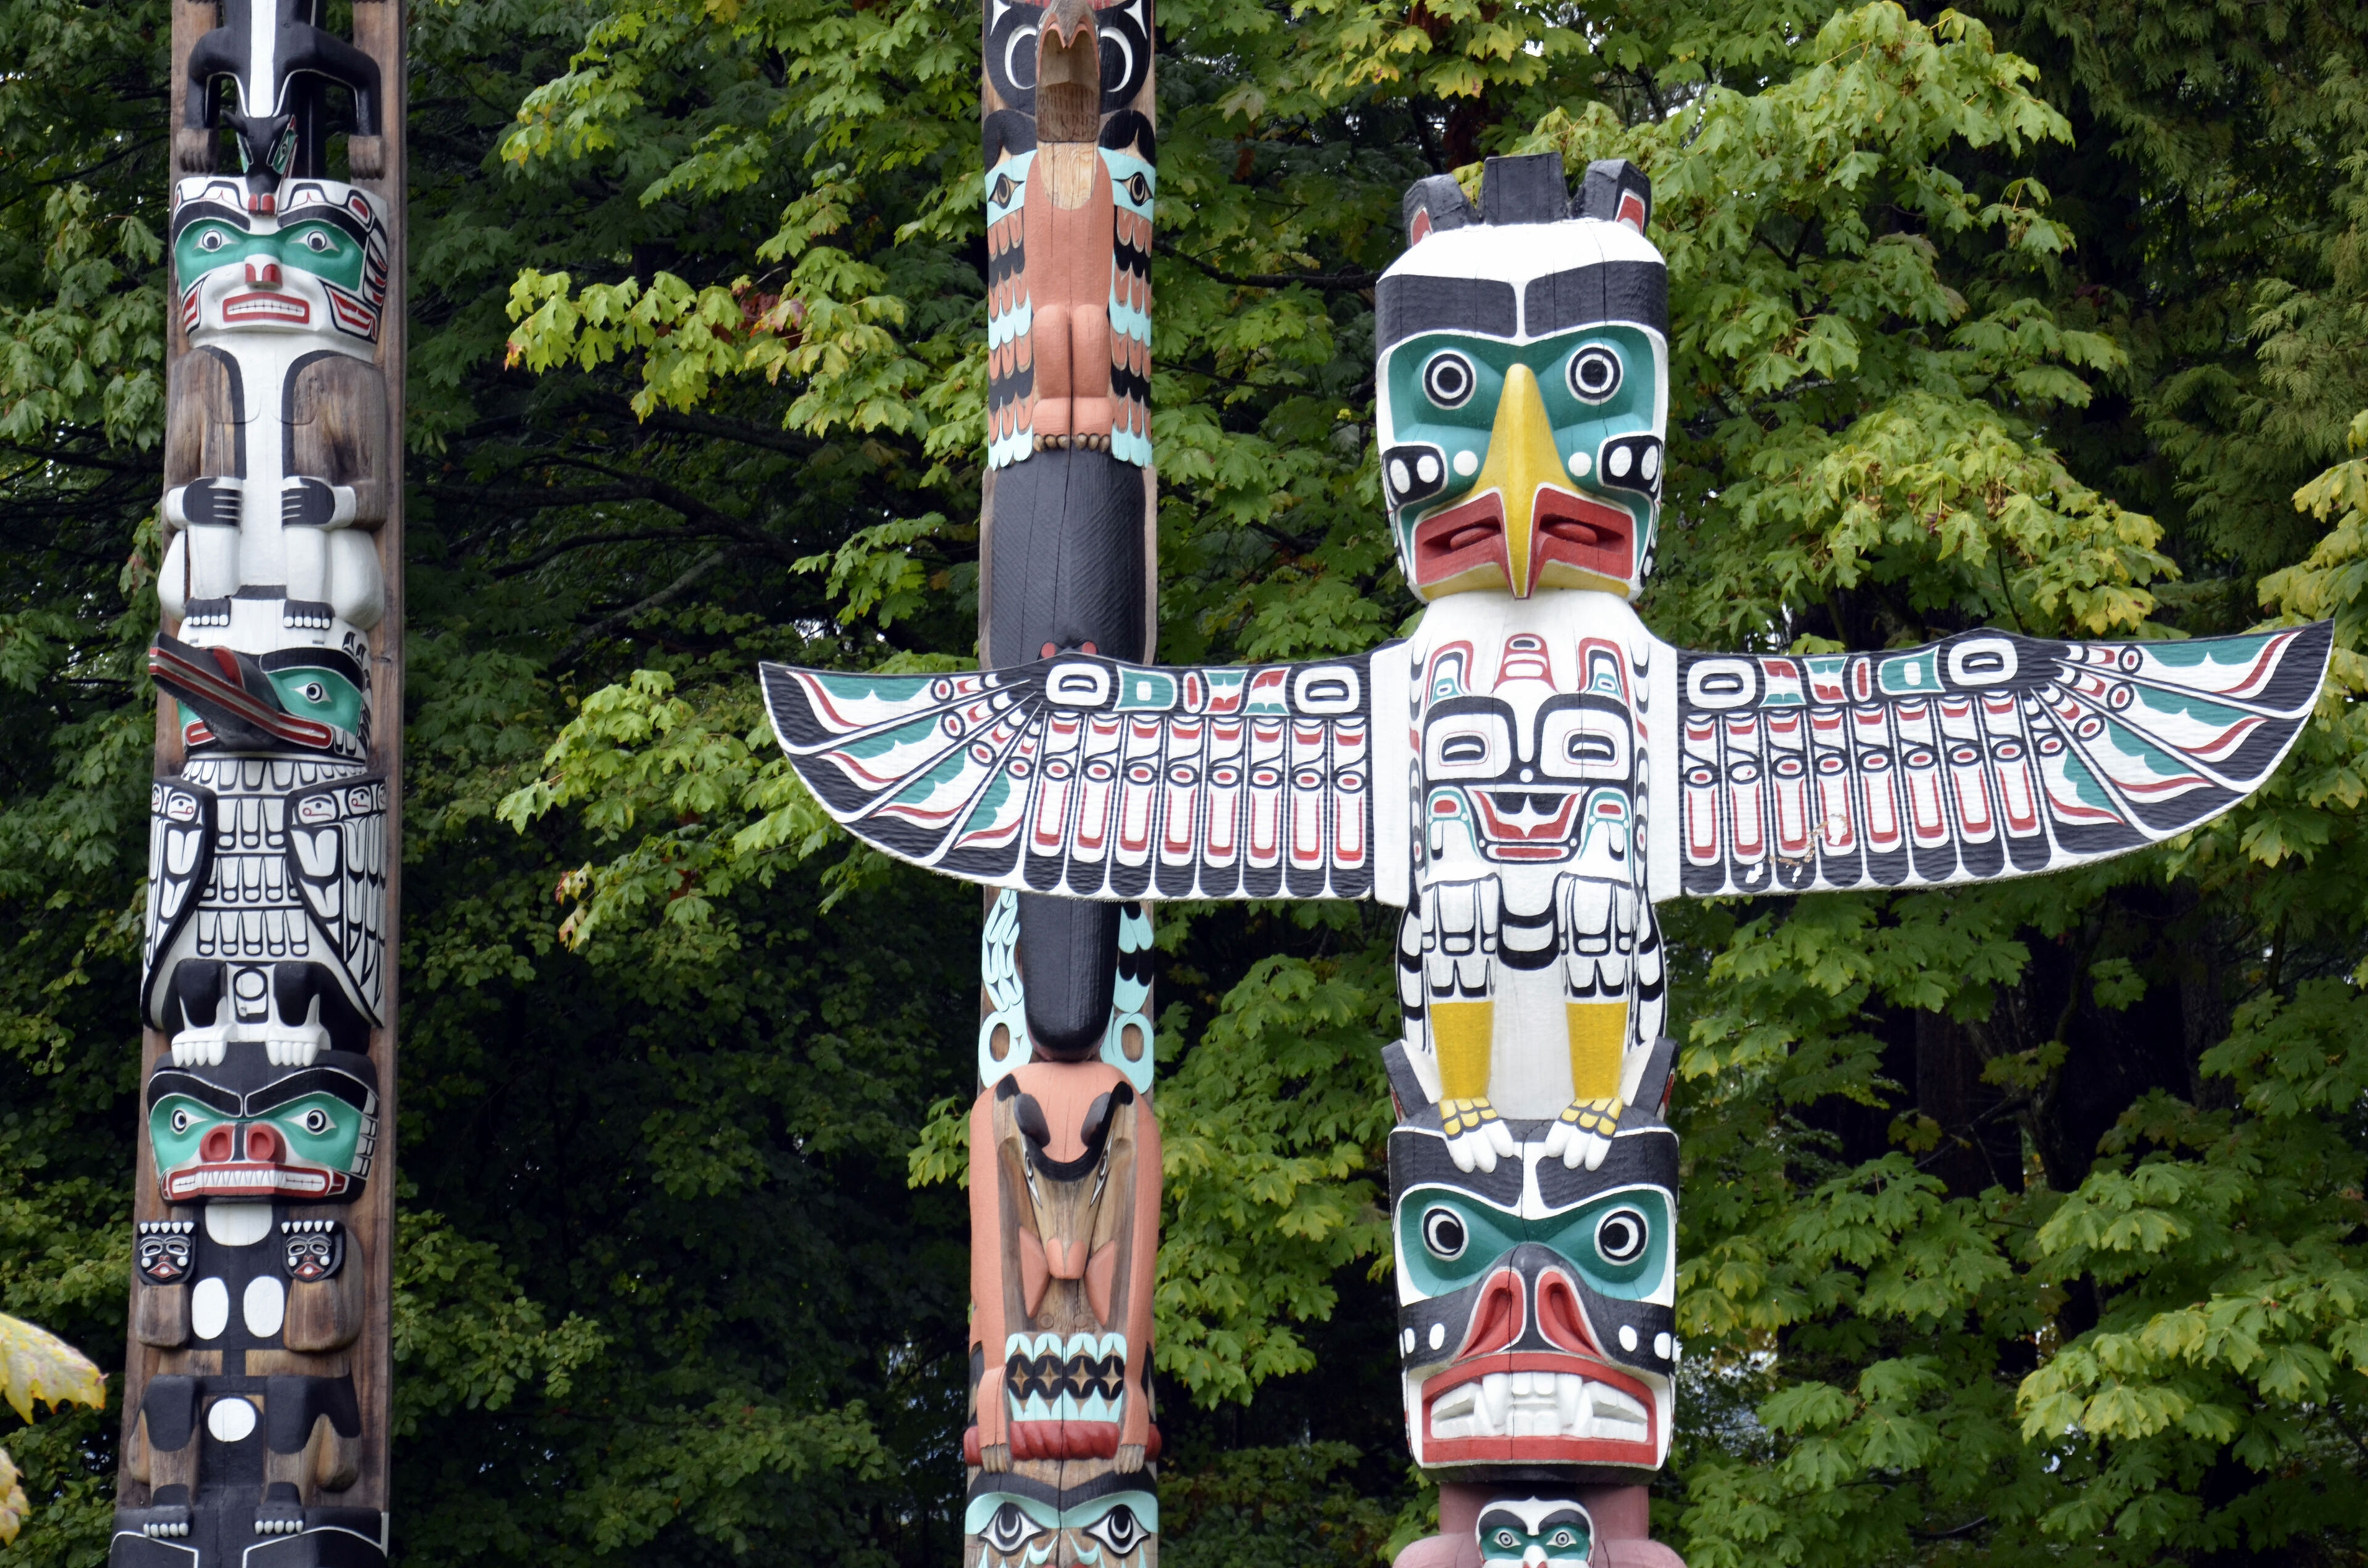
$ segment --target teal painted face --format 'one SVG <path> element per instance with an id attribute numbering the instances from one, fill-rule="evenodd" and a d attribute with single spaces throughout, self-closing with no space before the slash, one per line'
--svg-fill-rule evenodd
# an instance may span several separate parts
<path id="1" fill-rule="evenodd" d="M 1476 1284 L 1500 1265 L 1503 1256 L 1526 1241 L 1543 1244 L 1577 1268 L 1584 1282 L 1607 1298 L 1641 1301 L 1656 1292 L 1667 1270 L 1674 1231 L 1668 1194 L 1658 1187 L 1638 1186 L 1608 1192 L 1581 1206 L 1541 1220 L 1527 1220 L 1469 1191 L 1442 1187 L 1415 1187 L 1398 1200 L 1398 1258 L 1424 1296 L 1441 1296 Z"/>
<path id="2" fill-rule="evenodd" d="M 1522 597 L 1540 587 L 1597 587 L 1626 592 L 1635 582 L 1656 520 L 1664 454 L 1656 422 L 1662 399 L 1663 354 L 1657 335 L 1634 325 L 1607 322 L 1526 344 L 1456 332 L 1418 333 L 1389 349 L 1382 370 L 1389 443 L 1383 459 L 1384 486 L 1408 579 L 1425 598 L 1472 587 L 1508 590 Z"/>
<path id="3" fill-rule="evenodd" d="M 370 340 L 376 336 L 387 286 L 388 260 L 385 222 L 374 199 L 350 186 L 313 179 L 288 182 L 257 208 L 249 205 L 241 182 L 200 176 L 180 182 L 171 222 L 172 248 L 187 331 L 263 329 L 332 333 Z"/>
<path id="4" fill-rule="evenodd" d="M 1158 1530 L 1156 1495 L 1147 1490 L 1118 1490 L 1064 1506 L 1027 1489 L 1038 1484 L 1017 1478 L 981 1477 L 982 1488 L 972 1496 L 966 1507 L 965 1533 L 981 1543 L 980 1568 L 1039 1568 L 1057 1561 L 1082 1568 L 1140 1568 Z M 1003 1485 L 985 1484 L 1002 1478 Z"/>
<path id="5" fill-rule="evenodd" d="M 1501 1500 L 1488 1504 L 1481 1511 L 1476 1526 L 1483 1568 L 1585 1568 L 1592 1547 L 1592 1524 L 1585 1509 L 1573 1501 L 1531 1499 L 1520 1501 Z"/>
<path id="6" fill-rule="evenodd" d="M 149 1135 L 162 1194 L 169 1203 L 247 1199 L 320 1200 L 352 1197 L 367 1177 L 376 1134 L 375 1094 L 363 1059 L 359 1071 L 324 1064 L 290 1072 L 245 1068 L 160 1065 L 151 1079 L 148 1095 Z"/>

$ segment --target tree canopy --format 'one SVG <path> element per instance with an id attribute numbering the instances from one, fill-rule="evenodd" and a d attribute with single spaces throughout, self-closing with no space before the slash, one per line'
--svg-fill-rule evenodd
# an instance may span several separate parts
<path id="1" fill-rule="evenodd" d="M 2368 1550 L 2368 6 L 2354 0 L 1992 0 L 1958 11 L 1784 0 L 1514 6 L 1500 0 L 1169 0 L 1159 9 L 1160 202 L 1154 304 L 1163 658 L 1279 659 L 1366 648 L 1406 624 L 1372 453 L 1372 292 L 1407 182 L 1513 151 L 1633 159 L 1653 177 L 1673 317 L 1670 482 L 1648 624 L 1693 648 L 1881 648 L 1989 623 L 2039 635 L 2190 636 L 2331 616 L 2339 651 L 2317 722 L 2260 796 L 2185 840 L 2079 873 L 1973 890 L 1668 906 L 1683 1142 L 1680 1428 L 1655 1527 L 1694 1564 L 2358 1562 Z M 966 1275 L 958 1117 L 972 1087 L 977 894 L 852 848 L 791 781 L 760 726 L 756 660 L 918 670 L 973 661 L 985 353 L 975 6 L 935 0 L 438 0 L 413 6 L 408 687 L 394 1534 L 407 1563 L 924 1563 L 957 1551 Z M 129 1267 L 139 938 L 154 695 L 140 655 L 157 613 L 168 15 L 163 1 L 0 0 L 0 1302 L 119 1366 Z M 1165 1550 L 1174 1565 L 1367 1563 L 1426 1525 L 1396 1418 L 1378 1048 L 1396 1028 L 1387 915 L 1367 906 L 1157 909 L 1167 1217 L 1158 1312 Z M 120 1411 L 0 1422 L 34 1508 L 6 1562 L 102 1562 Z"/>

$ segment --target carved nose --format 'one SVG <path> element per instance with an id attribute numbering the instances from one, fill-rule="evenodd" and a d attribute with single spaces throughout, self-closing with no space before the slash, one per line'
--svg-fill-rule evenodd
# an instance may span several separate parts
<path id="1" fill-rule="evenodd" d="M 228 1126 L 216 1126 L 209 1131 L 201 1140 L 199 1153 L 202 1163 L 226 1163 L 235 1158 L 236 1141 L 233 1130 Z"/>
<path id="2" fill-rule="evenodd" d="M 1520 1337 L 1525 1318 L 1524 1288 L 1520 1277 L 1511 1268 L 1499 1268 L 1491 1276 L 1474 1304 L 1468 1341 L 1460 1353 L 1465 1358 L 1503 1349 Z"/>
<path id="3" fill-rule="evenodd" d="M 246 1129 L 246 1156 L 249 1161 L 267 1164 L 277 1163 L 283 1154 L 284 1145 L 277 1131 L 268 1126 L 258 1125 Z"/>
<path id="4" fill-rule="evenodd" d="M 246 280 L 251 284 L 276 288 L 281 284 L 280 267 L 277 262 L 250 260 L 245 263 Z"/>
<path id="5" fill-rule="evenodd" d="M 1045 1244 L 1048 1270 L 1053 1278 L 1066 1280 L 1076 1280 L 1084 1278 L 1089 1247 L 1084 1240 L 1066 1241 L 1048 1239 Z"/>

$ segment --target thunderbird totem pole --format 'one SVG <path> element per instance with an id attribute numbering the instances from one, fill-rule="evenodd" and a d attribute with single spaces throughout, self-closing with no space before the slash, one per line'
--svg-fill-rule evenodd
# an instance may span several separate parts
<path id="1" fill-rule="evenodd" d="M 150 665 L 163 694 L 141 999 L 146 1050 L 123 1451 L 111 1562 L 117 1568 L 375 1568 L 385 1562 L 393 988 L 391 890 L 399 771 L 401 254 L 403 82 L 401 0 L 355 0 L 350 40 L 328 31 L 321 0 L 173 0 L 172 276 L 161 612 Z M 332 137 L 342 128 L 348 180 L 331 178 Z"/>
<path id="2" fill-rule="evenodd" d="M 1677 1139 L 1663 1120 L 1672 1068 L 1656 901 L 1677 897 L 1929 886 L 2044 872 L 2154 844 L 2226 811 L 2274 768 L 2312 710 L 2331 641 L 2327 624 L 2195 642 L 2073 643 L 1976 631 L 1918 649 L 1812 656 L 1693 653 L 1659 642 L 1629 608 L 1650 570 L 1663 480 L 1668 380 L 1666 269 L 1650 242 L 1650 184 L 1625 162 L 1593 164 L 1575 198 L 1554 154 L 1487 160 L 1476 209 L 1452 177 L 1420 180 L 1404 201 L 1406 250 L 1377 286 L 1380 472 L 1407 585 L 1429 607 L 1408 638 L 1349 659 L 1243 668 L 1143 668 L 1074 638 L 989 642 L 977 674 L 894 678 L 764 668 L 777 734 L 817 799 L 854 833 L 893 854 L 1049 908 L 1067 900 L 1369 897 L 1404 908 L 1398 963 L 1405 1035 L 1383 1051 L 1398 1119 L 1389 1144 L 1405 1420 L 1415 1460 L 1441 1481 L 1442 1533 L 1407 1550 L 1400 1568 L 1674 1562 L 1646 1534 L 1643 1483 L 1667 1457 L 1673 1414 Z"/>

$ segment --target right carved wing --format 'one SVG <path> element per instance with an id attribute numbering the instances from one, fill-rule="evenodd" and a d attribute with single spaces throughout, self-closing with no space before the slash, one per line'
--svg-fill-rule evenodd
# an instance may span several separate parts
<path id="1" fill-rule="evenodd" d="M 1081 654 L 999 670 L 928 676 L 848 675 L 765 664 L 760 672 L 775 731 L 798 773 L 829 813 L 862 839 L 901 858 L 969 881 L 1025 891 L 1098 900 L 1403 897 L 1406 876 L 1405 670 L 1402 644 L 1315 664 L 1218 668 L 1130 665 Z"/>

